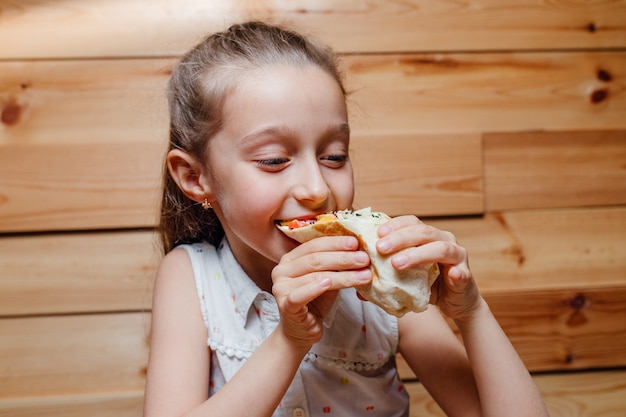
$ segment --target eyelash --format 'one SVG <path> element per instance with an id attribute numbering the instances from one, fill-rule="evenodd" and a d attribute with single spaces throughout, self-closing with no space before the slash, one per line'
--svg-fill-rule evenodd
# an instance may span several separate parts
<path id="1" fill-rule="evenodd" d="M 289 158 L 271 158 L 267 159 L 263 159 L 255 161 L 257 165 L 263 168 L 274 170 L 280 170 L 283 166 L 289 162 Z M 348 156 L 341 154 L 336 154 L 334 155 L 328 155 L 320 158 L 320 160 L 327 162 L 328 164 L 332 164 L 332 167 L 340 167 L 344 165 L 348 160 Z"/>
<path id="2" fill-rule="evenodd" d="M 258 165 L 268 167 L 274 167 L 285 163 L 289 160 L 285 158 L 269 158 L 271 159 L 257 160 L 256 162 Z"/>
<path id="3" fill-rule="evenodd" d="M 322 158 L 322 159 L 327 160 L 334 162 L 345 162 L 348 160 L 348 156 L 346 155 L 341 155 L 337 154 L 339 155 L 329 155 Z"/>

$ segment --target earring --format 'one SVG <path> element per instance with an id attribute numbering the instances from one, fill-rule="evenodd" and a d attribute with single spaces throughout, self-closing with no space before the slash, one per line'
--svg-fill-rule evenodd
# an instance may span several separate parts
<path id="1" fill-rule="evenodd" d="M 210 202 L 205 198 L 202 204 L 203 209 L 207 210 L 212 208 L 212 206 Z"/>

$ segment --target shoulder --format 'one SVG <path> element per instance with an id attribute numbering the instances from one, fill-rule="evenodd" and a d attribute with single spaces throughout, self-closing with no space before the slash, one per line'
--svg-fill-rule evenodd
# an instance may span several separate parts
<path id="1" fill-rule="evenodd" d="M 162 307 L 172 313 L 179 311 L 187 313 L 196 312 L 200 313 L 199 303 L 197 299 L 197 293 L 193 269 L 189 254 L 184 248 L 175 248 L 164 256 L 157 271 L 156 279 L 154 288 L 153 307 L 153 313 L 157 313 Z"/>
<path id="2" fill-rule="evenodd" d="M 201 260 L 203 252 L 208 248 L 213 248 L 206 244 L 187 244 L 178 246 L 164 256 L 158 269 L 157 274 L 157 282 L 165 280 L 171 281 L 183 280 L 187 282 L 189 277 L 193 278 L 194 270 L 194 264 Z"/>
<path id="3" fill-rule="evenodd" d="M 169 272 L 173 268 L 178 268 L 187 266 L 191 267 L 190 257 L 187 250 L 183 247 L 177 247 L 172 250 L 165 255 L 162 260 L 159 266 L 158 273 L 157 277 L 164 273 Z"/>

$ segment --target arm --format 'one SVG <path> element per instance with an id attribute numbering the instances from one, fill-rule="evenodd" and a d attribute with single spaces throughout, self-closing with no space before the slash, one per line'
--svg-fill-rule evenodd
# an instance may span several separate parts
<path id="1" fill-rule="evenodd" d="M 548 414 L 540 393 L 525 366 L 491 312 L 486 302 L 481 298 L 480 305 L 471 318 L 464 320 L 455 320 L 460 331 L 468 354 L 480 395 L 484 416 L 510 415 L 531 416 L 547 416 Z"/>
<path id="2" fill-rule="evenodd" d="M 187 253 L 181 249 L 173 251 L 165 257 L 158 271 L 154 293 L 150 354 L 143 415 L 147 417 L 193 415 L 212 416 L 248 416 L 253 408 L 256 415 L 272 415 L 297 369 L 305 351 L 293 349 L 278 329 L 272 333 L 230 382 L 208 401 L 210 354 L 207 344 L 207 331 L 202 318 L 191 265 Z M 274 381 L 260 389 L 257 384 L 251 382 L 260 379 Z"/>
<path id="3" fill-rule="evenodd" d="M 334 237 L 318 239 L 302 245 L 283 257 L 273 274 L 274 286 L 273 291 L 281 312 L 281 322 L 236 374 L 215 396 L 208 398 L 210 355 L 207 346 L 207 332 L 202 318 L 190 261 L 184 250 L 174 250 L 165 257 L 158 271 L 154 294 L 151 345 L 144 410 L 145 417 L 172 416 L 249 416 L 252 409 L 255 416 L 271 416 L 285 393 L 303 358 L 313 344 L 321 338 L 323 329 L 322 320 L 334 302 L 338 290 L 371 280 L 371 274 L 365 269 L 370 259 L 356 261 L 358 242 L 353 238 Z M 256 381 L 272 381 L 260 388 Z"/>
<path id="4" fill-rule="evenodd" d="M 402 216 L 379 227 L 380 240 L 377 245 L 382 254 L 393 254 L 392 265 L 400 269 L 423 263 L 438 262 L 441 267 L 441 275 L 433 285 L 431 300 L 445 315 L 454 320 L 461 333 L 465 347 L 467 360 L 445 332 L 432 330 L 433 326 L 439 326 L 431 316 L 421 316 L 422 320 L 409 316 L 401 319 L 400 347 L 407 360 L 436 400 L 453 415 L 468 415 L 469 410 L 476 410 L 476 392 L 480 404 L 481 416 L 547 416 L 547 410 L 539 392 L 526 368 L 479 293 L 468 266 L 466 250 L 458 245 L 454 236 L 424 224 L 412 216 Z M 411 335 L 412 331 L 425 333 L 420 338 Z M 454 402 L 460 402 L 460 413 L 456 411 Z M 452 383 L 451 388 L 447 390 L 447 385 Z M 420 365 L 421 360 L 427 364 Z"/>
<path id="5" fill-rule="evenodd" d="M 423 313 L 409 313 L 399 319 L 399 351 L 413 371 L 432 397 L 440 406 L 447 416 L 480 417 L 481 413 L 480 400 L 466 351 L 441 314 L 436 306 L 431 306 Z"/>

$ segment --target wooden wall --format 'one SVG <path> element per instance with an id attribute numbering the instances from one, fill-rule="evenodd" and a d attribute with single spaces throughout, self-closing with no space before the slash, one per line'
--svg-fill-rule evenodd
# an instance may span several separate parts
<path id="1" fill-rule="evenodd" d="M 152 281 L 159 255 L 154 234 L 162 158 L 167 134 L 167 117 L 163 88 L 176 57 L 206 34 L 238 19 L 257 18 L 292 24 L 329 42 L 341 53 L 351 95 L 354 159 L 359 190 L 356 203 L 394 214 L 414 213 L 454 233 L 469 250 L 471 265 L 486 299 L 539 384 L 553 416 L 619 416 L 626 407 L 626 31 L 626 1 L 440 0 L 348 0 L 340 2 L 297 1 L 115 0 L 0 0 L 0 416 L 140 416 L 145 375 Z M 413 402 L 412 416 L 442 415 L 407 369 L 402 367 Z"/>

